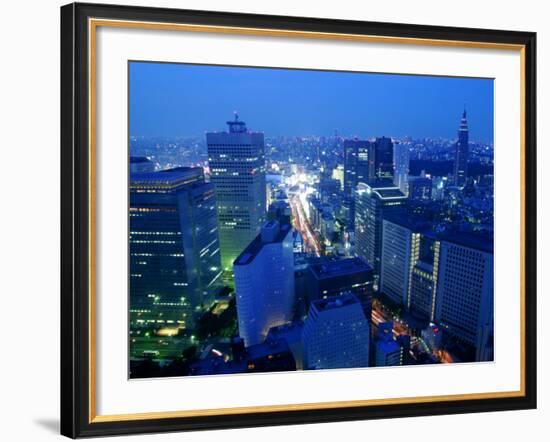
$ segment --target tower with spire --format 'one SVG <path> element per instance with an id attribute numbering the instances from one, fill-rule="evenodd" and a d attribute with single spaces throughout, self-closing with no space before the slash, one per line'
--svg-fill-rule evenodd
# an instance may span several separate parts
<path id="1" fill-rule="evenodd" d="M 454 185 L 461 187 L 465 185 L 467 177 L 468 160 L 469 152 L 469 131 L 467 121 L 467 117 L 466 108 L 464 108 L 460 125 L 458 132 L 458 139 L 455 148 L 454 175 Z"/>

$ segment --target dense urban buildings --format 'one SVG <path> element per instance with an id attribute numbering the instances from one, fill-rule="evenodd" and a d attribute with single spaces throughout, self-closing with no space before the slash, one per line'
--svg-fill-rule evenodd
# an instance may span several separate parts
<path id="1" fill-rule="evenodd" d="M 265 219 L 266 201 L 266 190 L 264 137 L 263 133 L 248 131 L 245 122 L 238 119 L 236 113 L 234 120 L 226 122 L 229 128 L 228 132 L 211 132 L 206 134 L 209 167 L 211 174 L 211 182 L 215 185 L 216 192 L 220 242 L 222 257 L 222 266 L 226 271 L 231 269 L 233 261 L 248 244 L 258 233 Z"/>
<path id="2" fill-rule="evenodd" d="M 437 124 L 450 128 L 445 136 L 436 133 L 436 124 L 416 119 L 420 134 L 406 136 L 407 119 L 389 117 L 383 103 L 368 104 L 380 111 L 380 118 L 360 119 L 337 99 L 332 113 L 347 112 L 348 117 L 321 123 L 328 127 L 295 134 L 286 115 L 247 106 L 247 119 L 258 132 L 250 131 L 235 111 L 224 132 L 214 130 L 232 108 L 241 105 L 250 82 L 241 82 L 225 93 L 218 87 L 215 94 L 197 85 L 212 108 L 192 116 L 202 126 L 184 136 L 130 136 L 129 183 L 129 370 L 131 378 L 379 367 L 396 367 L 425 364 L 488 361 L 494 360 L 494 272 L 493 249 L 494 175 L 492 134 L 487 141 L 476 141 L 481 111 L 470 105 L 468 119 L 464 110 L 456 137 L 455 127 L 465 99 L 454 96 L 457 108 Z M 278 89 L 291 114 L 316 128 L 314 114 L 295 114 L 302 104 L 282 89 Z M 236 68 L 218 66 L 225 74 L 218 82 L 232 81 Z M 422 94 L 412 108 L 425 109 Z M 263 69 L 246 71 L 256 79 Z M 183 128 L 192 123 L 183 117 L 178 120 Z M 272 127 L 283 122 L 286 126 L 277 133 Z M 275 108 L 278 97 L 269 96 Z"/>

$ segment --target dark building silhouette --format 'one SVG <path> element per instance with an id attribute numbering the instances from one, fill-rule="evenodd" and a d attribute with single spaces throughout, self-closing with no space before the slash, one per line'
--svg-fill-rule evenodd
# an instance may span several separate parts
<path id="1" fill-rule="evenodd" d="M 393 152 L 394 148 L 392 140 L 386 137 L 378 137 L 374 143 L 374 178 L 379 179 L 393 179 L 394 175 L 394 165 Z"/>

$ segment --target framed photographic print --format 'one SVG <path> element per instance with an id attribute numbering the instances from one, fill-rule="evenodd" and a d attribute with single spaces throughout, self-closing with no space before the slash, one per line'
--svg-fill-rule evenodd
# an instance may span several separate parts
<path id="1" fill-rule="evenodd" d="M 61 370 L 61 433 L 70 437 L 258 426 L 535 408 L 536 404 L 536 246 L 535 33 L 89 4 L 73 4 L 61 7 Z"/>

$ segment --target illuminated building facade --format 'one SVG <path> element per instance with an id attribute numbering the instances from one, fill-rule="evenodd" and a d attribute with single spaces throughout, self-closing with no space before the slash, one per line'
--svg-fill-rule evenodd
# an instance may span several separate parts
<path id="1" fill-rule="evenodd" d="M 369 184 L 359 183 L 355 192 L 355 254 L 365 260 L 374 270 L 375 278 L 380 275 L 380 264 L 382 248 L 382 243 L 383 231 L 382 227 L 383 217 L 397 210 L 404 205 L 407 198 L 401 191 L 391 180 L 378 180 Z"/>
<path id="2" fill-rule="evenodd" d="M 131 174 L 130 181 L 129 240 L 130 297 L 131 322 L 133 326 L 156 324 L 184 328 L 192 326 L 195 317 L 211 306 L 215 295 L 221 287 L 221 267 L 215 205 L 214 185 L 205 182 L 202 168 L 183 167 L 156 172 Z"/>
<path id="3" fill-rule="evenodd" d="M 228 132 L 213 132 L 206 135 L 211 181 L 214 185 L 216 190 L 217 210 L 223 270 L 230 270 L 234 260 L 256 236 L 266 219 L 266 180 L 264 142 L 264 133 L 252 132 L 248 131 L 245 122 L 239 120 L 235 113 L 235 120 L 227 122 L 229 128 Z"/>
<path id="4" fill-rule="evenodd" d="M 304 325 L 302 337 L 304 353 L 304 369 L 318 369 L 368 367 L 369 363 L 370 327 L 369 323 L 365 317 L 360 301 L 350 292 L 339 296 L 315 301 L 311 305 Z"/>
<path id="5" fill-rule="evenodd" d="M 294 241 L 292 230 L 288 224 L 280 225 L 278 221 L 269 221 L 262 226 L 261 232 L 242 252 L 234 262 L 233 271 L 234 271 L 239 335 L 244 341 L 246 347 L 263 343 L 268 333 L 270 328 L 288 323 L 292 318 L 294 303 Z"/>
<path id="6" fill-rule="evenodd" d="M 408 177 L 409 173 L 410 157 L 409 144 L 395 142 L 393 147 L 394 151 L 393 155 L 394 159 L 394 183 L 404 194 L 408 194 Z"/>
<path id="7" fill-rule="evenodd" d="M 374 150 L 371 141 L 355 139 L 346 139 L 344 142 L 344 191 L 346 195 L 351 196 L 358 183 L 362 182 L 364 183 L 370 181 L 374 175 L 374 159 L 373 161 Z"/>
<path id="8" fill-rule="evenodd" d="M 493 295 L 494 285 L 492 240 L 476 235 L 462 234 L 445 238 L 441 243 L 437 302 L 435 318 L 436 322 L 444 326 L 447 332 L 476 348 L 476 360 L 491 360 L 491 335 L 493 328 Z"/>
<path id="9" fill-rule="evenodd" d="M 428 228 L 427 224 L 420 219 L 413 218 L 401 213 L 394 213 L 383 220 L 383 237 L 380 288 L 393 302 L 404 307 L 419 316 L 433 321 L 435 312 L 440 246 L 440 242 Z"/>

